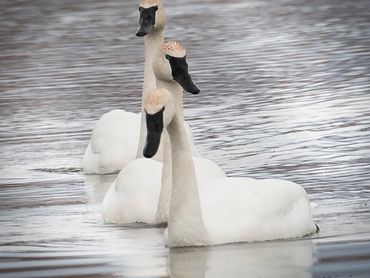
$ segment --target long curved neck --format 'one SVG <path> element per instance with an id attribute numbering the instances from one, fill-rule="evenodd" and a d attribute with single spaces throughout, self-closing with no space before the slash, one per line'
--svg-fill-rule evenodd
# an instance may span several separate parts
<path id="1" fill-rule="evenodd" d="M 158 55 L 160 48 L 164 41 L 164 28 L 159 30 L 153 30 L 152 32 L 145 36 L 144 41 L 145 56 L 144 77 L 143 87 L 142 102 L 148 93 L 151 89 L 157 89 L 156 78 L 153 71 L 153 62 L 154 58 Z"/>
<path id="2" fill-rule="evenodd" d="M 191 145 L 187 135 L 184 118 L 182 104 L 182 89 L 176 82 L 166 82 L 160 81 L 157 86 L 168 89 L 175 98 L 176 106 L 176 114 L 167 128 L 171 142 L 172 180 L 172 187 L 170 209 L 170 213 L 168 221 L 169 246 L 196 245 L 207 245 L 208 239 L 206 229 L 204 225 L 201 208 L 197 180 L 192 156 Z M 163 163 L 168 163 L 167 158 L 165 158 Z"/>
<path id="3" fill-rule="evenodd" d="M 163 141 L 163 164 L 161 182 L 161 187 L 158 204 L 156 215 L 156 223 L 162 223 L 167 222 L 169 218 L 171 198 L 172 182 L 172 155 L 170 138 L 167 130 L 164 130 L 162 137 Z M 176 108 L 180 110 L 179 113 L 183 113 L 182 106 L 182 101 L 183 91 L 181 87 L 176 82 L 172 81 L 157 80 L 157 84 L 158 88 L 164 88 L 173 93 L 173 98 L 176 103 Z"/>
<path id="4" fill-rule="evenodd" d="M 152 32 L 145 36 L 144 40 L 145 54 L 144 77 L 142 96 L 142 105 L 146 95 L 152 89 L 157 89 L 156 79 L 153 70 L 153 61 L 160 49 L 160 47 L 164 41 L 164 28 L 159 30 L 153 30 Z M 143 158 L 143 150 L 146 138 L 146 133 L 145 114 L 143 108 L 143 104 L 141 107 L 141 115 L 140 138 L 136 158 Z M 156 158 L 157 156 L 153 157 Z"/>

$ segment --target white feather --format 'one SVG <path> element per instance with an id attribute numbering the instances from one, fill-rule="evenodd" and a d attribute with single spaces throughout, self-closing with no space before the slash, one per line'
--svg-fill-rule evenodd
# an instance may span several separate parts
<path id="1" fill-rule="evenodd" d="M 136 157 L 136 151 L 138 146 L 140 127 L 140 114 L 132 113 L 117 109 L 104 114 L 98 121 L 92 133 L 92 136 L 84 155 L 83 162 L 83 168 L 85 173 L 90 174 L 104 174 L 117 172 Z"/>
<path id="2" fill-rule="evenodd" d="M 122 170 L 105 195 L 103 202 L 103 218 L 106 223 L 113 223 L 124 224 L 137 222 L 153 224 L 157 223 L 156 216 L 161 185 L 162 163 L 149 159 L 142 158 L 134 160 Z M 209 160 L 198 157 L 194 157 L 197 179 L 201 183 L 217 178 L 225 177 L 224 173 L 216 164 Z"/>

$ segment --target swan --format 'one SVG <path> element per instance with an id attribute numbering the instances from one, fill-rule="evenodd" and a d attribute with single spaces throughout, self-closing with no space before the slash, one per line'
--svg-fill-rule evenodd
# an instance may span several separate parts
<path id="1" fill-rule="evenodd" d="M 163 131 L 163 136 L 156 137 L 151 133 L 148 137 L 150 141 L 160 142 L 162 137 L 163 143 L 163 163 L 154 160 L 143 158 L 136 159 L 127 165 L 120 173 L 107 192 L 104 198 L 102 208 L 103 220 L 108 223 L 115 223 L 122 224 L 138 222 L 153 224 L 163 223 L 167 221 L 169 214 L 172 182 L 171 149 L 169 138 L 167 133 Z M 188 71 L 188 67 L 185 56 L 186 53 L 182 46 L 177 42 L 170 41 L 163 44 L 153 61 L 153 68 L 157 81 L 157 85 L 171 89 L 176 96 L 177 107 L 182 110 L 182 101 L 183 89 L 191 93 L 195 94 L 199 93 L 199 89 L 194 83 Z M 193 157 L 196 171 L 197 180 L 201 183 L 214 179 L 225 177 L 225 173 L 213 162 L 207 159 L 199 157 Z M 176 64 L 172 64 L 166 59 L 166 55 L 169 55 L 181 57 L 181 63 Z M 163 71 L 169 74 L 170 78 L 163 78 Z M 185 128 L 187 134 L 186 122 L 182 118 Z"/>
<path id="2" fill-rule="evenodd" d="M 101 116 L 93 130 L 91 139 L 86 149 L 82 163 L 83 169 L 86 174 L 104 174 L 115 173 L 119 171 L 131 161 L 138 157 L 142 157 L 142 149 L 145 142 L 145 120 L 140 113 L 138 114 L 119 109 L 116 109 Z M 140 27 L 136 34 L 139 38 L 145 36 L 144 40 L 145 50 L 144 80 L 143 85 L 142 100 L 150 89 L 156 88 L 156 80 L 152 68 L 152 61 L 155 54 L 164 40 L 164 30 L 166 23 L 166 18 L 164 8 L 159 0 L 141 0 L 139 4 L 140 18 Z M 160 151 L 154 159 L 161 159 Z"/>
<path id="3" fill-rule="evenodd" d="M 204 246 L 230 243 L 260 241 L 301 237 L 315 232 L 318 228 L 313 222 L 311 212 L 310 202 L 304 189 L 298 184 L 288 181 L 273 179 L 258 180 L 250 178 L 237 177 L 233 178 L 225 177 L 200 184 L 197 179 L 189 142 L 187 138 L 182 107 L 177 93 L 161 87 L 162 83 L 157 81 L 158 88 L 151 91 L 144 100 L 144 110 L 146 115 L 147 139 L 143 154 L 148 158 L 154 156 L 158 149 L 162 132 L 166 129 L 170 137 L 172 169 L 172 184 L 167 233 L 167 244 L 171 247 L 196 246 Z M 158 80 L 171 80 L 173 74 L 162 65 L 154 63 L 154 70 Z M 166 57 L 169 63 L 185 70 L 187 66 L 184 62 L 185 57 L 168 53 Z M 164 163 L 168 163 L 168 158 L 164 158 Z"/>
<path id="4" fill-rule="evenodd" d="M 206 182 L 198 187 L 198 183 L 195 174 L 194 164 L 185 130 L 182 110 L 177 105 L 176 95 L 163 88 L 153 90 L 145 99 L 145 109 L 148 132 L 146 145 L 144 149 L 144 156 L 150 159 L 156 152 L 160 143 L 150 138 L 154 136 L 159 138 L 161 132 L 166 128 L 170 137 L 172 153 L 172 189 L 170 205 L 170 213 L 168 221 L 168 243 L 169 247 L 192 246 L 202 246 L 238 242 L 260 241 L 301 237 L 315 232 L 317 228 L 312 220 L 310 202 L 304 189 L 298 184 L 288 181 L 273 179 L 258 180 L 250 178 L 237 177 L 233 178 L 227 177 Z M 178 58 L 170 57 L 176 64 Z"/>

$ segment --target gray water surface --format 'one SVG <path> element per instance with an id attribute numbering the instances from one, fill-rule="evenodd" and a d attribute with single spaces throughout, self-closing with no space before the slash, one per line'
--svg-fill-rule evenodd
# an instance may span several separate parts
<path id="1" fill-rule="evenodd" d="M 170 250 L 163 245 L 163 228 L 143 225 L 118 226 L 103 224 L 101 217 L 101 201 L 115 176 L 85 176 L 81 170 L 81 160 L 95 123 L 100 116 L 116 108 L 139 113 L 143 72 L 143 40 L 134 36 L 138 23 L 138 6 L 136 1 L 78 1 L 66 0 L 40 1 L 2 0 L 0 4 L 0 245 L 0 277 L 58 277 L 62 276 L 184 277 L 370 277 L 370 2 L 365 0 L 352 1 L 346 0 L 309 1 L 305 0 L 251 1 L 191 1 L 187 0 L 163 1 L 168 15 L 167 38 L 182 40 L 188 51 L 188 60 L 193 78 L 202 90 L 198 96 L 184 94 L 185 115 L 192 128 L 199 153 L 221 165 L 229 176 L 245 176 L 257 178 L 283 178 L 302 184 L 315 206 L 314 219 L 321 229 L 320 233 L 303 239 L 244 244 L 236 244 L 205 248 L 183 248 Z"/>

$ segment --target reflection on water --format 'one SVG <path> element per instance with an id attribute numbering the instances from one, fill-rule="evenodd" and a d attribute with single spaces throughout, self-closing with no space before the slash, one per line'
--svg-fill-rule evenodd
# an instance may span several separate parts
<path id="1" fill-rule="evenodd" d="M 312 277 L 308 270 L 312 266 L 313 260 L 313 247 L 310 240 L 301 240 L 299 241 L 272 242 L 232 245 L 227 245 L 208 248 L 175 248 L 170 250 L 168 262 L 171 277 L 181 278 L 182 277 L 196 278 L 205 277 Z"/>
<path id="2" fill-rule="evenodd" d="M 89 201 L 89 203 L 94 204 L 101 204 L 104 198 L 106 192 L 117 176 L 116 174 L 112 175 L 85 175 L 85 184 L 87 188 L 87 193 Z"/>
<path id="3" fill-rule="evenodd" d="M 370 61 L 370 1 L 351 1 L 262 0 L 252 1 L 189 1 L 185 0 L 165 1 L 168 14 L 167 38 L 182 40 L 188 49 L 188 59 L 194 79 L 202 90 L 199 96 L 185 95 L 185 114 L 192 128 L 199 152 L 215 161 L 231 176 L 249 176 L 257 178 L 284 178 L 303 184 L 315 205 L 314 216 L 322 231 L 309 239 L 222 246 L 210 248 L 167 249 L 164 245 L 162 228 L 144 225 L 105 225 L 100 217 L 101 201 L 114 176 L 84 176 L 80 163 L 95 122 L 103 113 L 119 108 L 139 113 L 143 63 L 143 41 L 133 36 L 137 26 L 137 1 L 73 1 L 5 0 L 0 2 L 0 145 L 0 274 L 7 277 L 100 276 L 151 277 L 291 277 L 366 276 L 370 271 L 370 212 L 369 208 L 370 190 Z"/>

